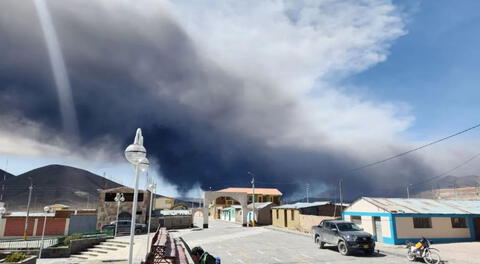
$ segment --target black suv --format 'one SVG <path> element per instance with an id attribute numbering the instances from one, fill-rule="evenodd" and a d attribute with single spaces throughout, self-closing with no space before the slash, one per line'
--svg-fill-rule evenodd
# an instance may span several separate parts
<path id="1" fill-rule="evenodd" d="M 129 234 L 130 232 L 131 225 L 131 221 L 129 220 L 119 220 L 118 223 L 118 230 L 117 234 Z M 147 233 L 147 226 L 144 224 L 140 224 L 136 223 L 135 226 L 135 234 Z M 102 226 L 102 231 L 107 231 L 112 230 L 115 235 L 116 220 L 111 222 L 112 223 Z"/>
<path id="2" fill-rule="evenodd" d="M 356 250 L 365 252 L 365 254 L 370 255 L 374 253 L 375 247 L 375 242 L 371 234 L 364 232 L 362 228 L 351 222 L 340 220 L 324 220 L 317 226 L 313 226 L 312 229 L 314 236 L 314 241 L 318 244 L 319 248 L 324 248 L 325 244 L 331 244 L 337 246 L 339 251 L 343 255 L 347 255 Z"/>

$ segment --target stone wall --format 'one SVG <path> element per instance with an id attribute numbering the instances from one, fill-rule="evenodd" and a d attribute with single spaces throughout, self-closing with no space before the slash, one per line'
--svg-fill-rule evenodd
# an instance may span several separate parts
<path id="1" fill-rule="evenodd" d="M 323 216 L 307 215 L 299 214 L 300 219 L 298 227 L 297 225 L 297 230 L 303 232 L 308 233 L 312 232 L 311 231 L 312 226 L 318 225 L 321 221 L 330 219 L 334 219 L 334 217 L 327 216 Z"/>
<path id="2" fill-rule="evenodd" d="M 59 247 L 49 247 L 42 250 L 42 258 L 69 258 L 70 256 L 70 248 L 66 246 L 63 246 Z"/>
<path id="3" fill-rule="evenodd" d="M 96 226 L 99 231 L 102 226 L 116 220 L 117 214 L 117 202 L 113 201 L 105 201 L 106 193 L 133 193 L 133 189 L 126 187 L 121 187 L 105 190 L 101 190 L 99 193 L 99 203 L 97 209 L 97 222 Z M 143 201 L 139 201 L 137 204 L 137 214 L 136 219 L 137 223 L 145 224 L 149 216 L 148 212 L 149 206 L 150 196 L 150 192 L 148 191 L 139 190 L 139 194 L 143 192 Z M 131 216 L 133 202 L 126 201 L 120 203 L 119 214 L 127 214 Z"/>

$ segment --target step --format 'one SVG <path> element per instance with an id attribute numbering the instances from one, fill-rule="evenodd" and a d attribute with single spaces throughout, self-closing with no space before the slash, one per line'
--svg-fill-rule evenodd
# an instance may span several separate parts
<path id="1" fill-rule="evenodd" d="M 120 241 L 112 239 L 109 239 L 105 242 L 110 243 L 114 243 L 124 245 L 128 245 L 131 243 L 124 241 Z"/>
<path id="2" fill-rule="evenodd" d="M 93 246 L 94 248 L 107 250 L 110 251 L 114 251 L 118 250 L 118 248 L 110 247 L 102 245 L 97 245 Z"/>
<path id="3" fill-rule="evenodd" d="M 101 245 L 107 246 L 108 247 L 112 247 L 125 248 L 128 246 L 126 245 L 115 243 L 105 242 L 101 242 Z"/>
<path id="4" fill-rule="evenodd" d="M 70 258 L 83 259 L 88 259 L 88 257 L 81 255 L 76 254 L 74 255 L 70 255 Z"/>
<path id="5" fill-rule="evenodd" d="M 109 252 L 102 250 L 101 250 L 94 248 L 90 248 L 86 250 L 89 252 L 98 253 L 105 254 Z"/>

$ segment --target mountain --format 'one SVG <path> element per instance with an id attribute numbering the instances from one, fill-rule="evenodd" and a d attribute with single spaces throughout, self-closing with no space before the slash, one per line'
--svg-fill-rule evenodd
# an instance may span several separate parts
<path id="1" fill-rule="evenodd" d="M 38 168 L 16 176 L 8 177 L 5 183 L 5 192 L 3 196 L 6 208 L 10 211 L 25 211 L 27 206 L 30 182 L 33 186 L 31 201 L 31 209 L 34 211 L 41 211 L 44 206 L 57 203 L 68 205 L 74 208 L 95 208 L 98 200 L 98 193 L 97 189 L 108 189 L 122 186 L 122 185 L 95 174 L 88 171 L 72 167 L 60 165 L 50 165 Z"/>
<path id="2" fill-rule="evenodd" d="M 474 187 L 480 185 L 480 176 L 476 175 L 470 175 L 466 176 L 462 176 L 460 177 L 452 176 L 448 176 L 442 177 L 432 182 L 433 186 L 435 186 L 435 188 L 454 188 L 454 185 L 456 188 L 463 187 Z"/>
<path id="3" fill-rule="evenodd" d="M 5 180 L 6 179 L 16 176 L 10 173 L 0 169 L 0 182 L 2 182 L 5 176 Z"/>

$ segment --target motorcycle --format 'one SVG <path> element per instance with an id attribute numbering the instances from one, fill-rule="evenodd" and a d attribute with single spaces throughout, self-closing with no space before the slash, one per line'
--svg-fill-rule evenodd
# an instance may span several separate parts
<path id="1" fill-rule="evenodd" d="M 422 238 L 419 242 L 415 243 L 409 242 L 408 241 L 406 247 L 408 250 L 407 255 L 407 259 L 410 261 L 414 261 L 418 258 L 423 258 L 424 262 L 428 264 L 438 264 L 440 263 L 440 259 L 439 250 L 431 247 L 431 242 L 424 238 Z"/>

